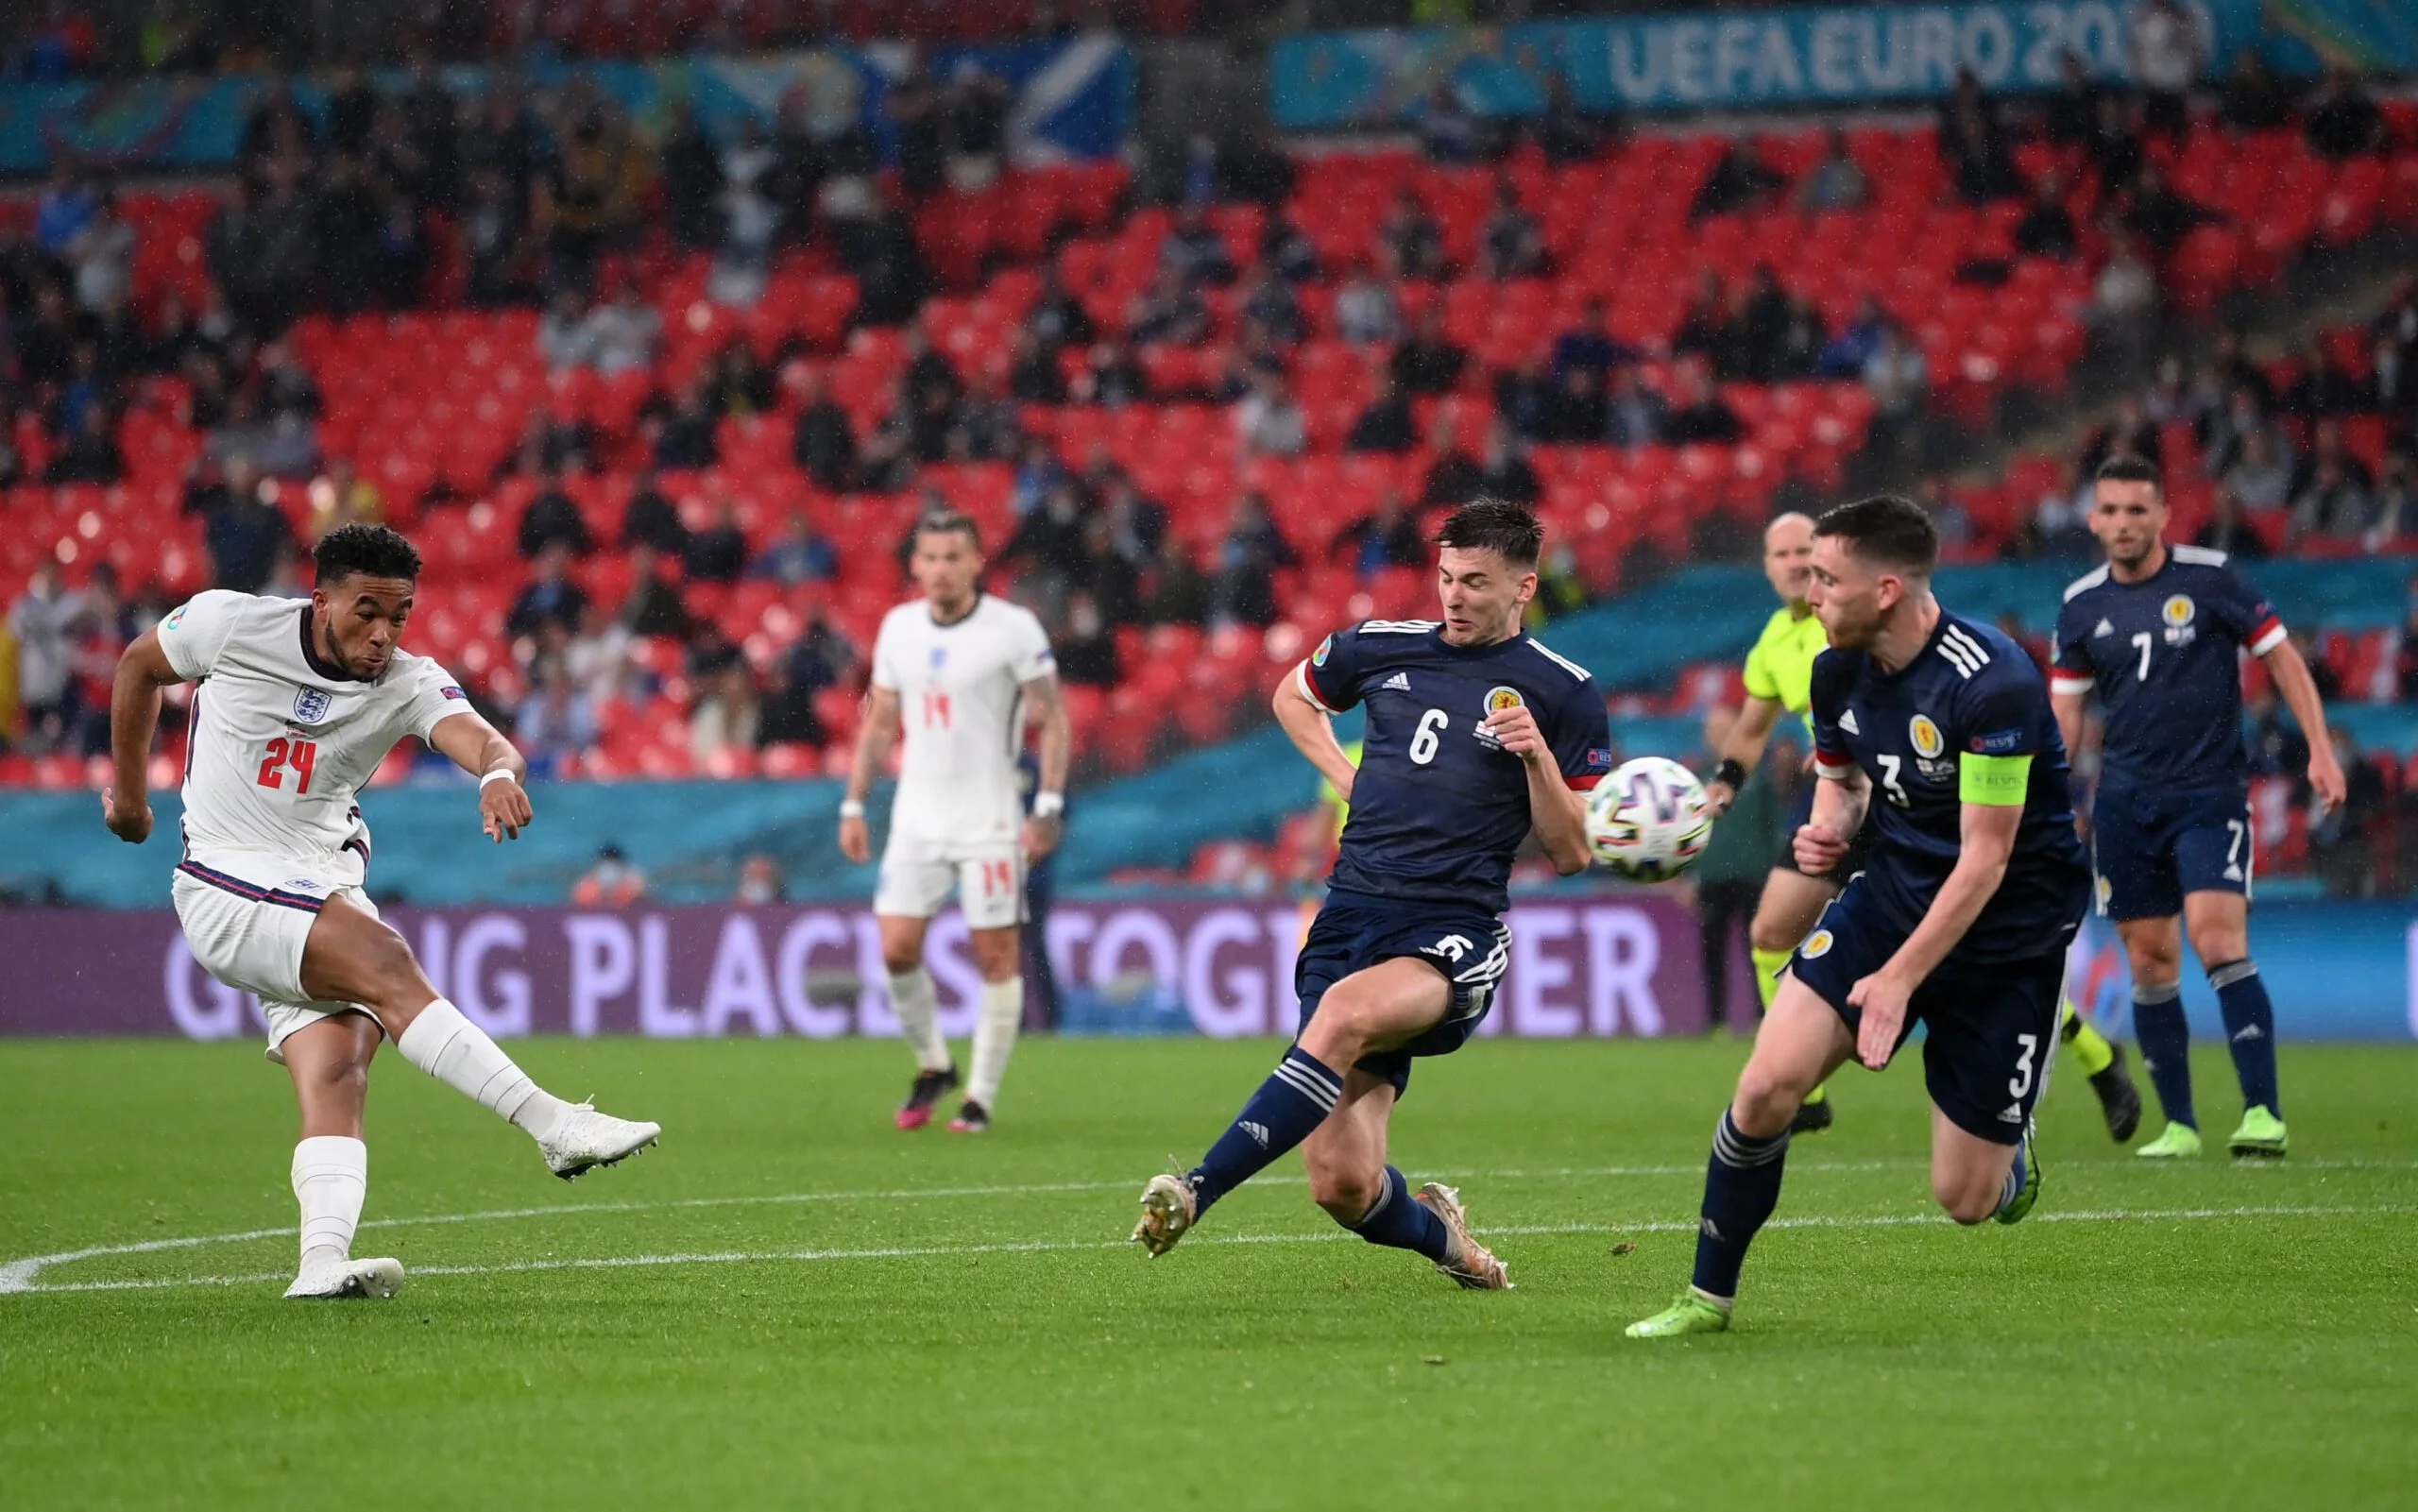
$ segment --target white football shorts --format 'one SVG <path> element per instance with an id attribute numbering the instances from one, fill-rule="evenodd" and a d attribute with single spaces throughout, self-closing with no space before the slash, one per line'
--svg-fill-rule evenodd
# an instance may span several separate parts
<path id="1" fill-rule="evenodd" d="M 953 890 L 957 892 L 969 927 L 979 929 L 1011 928 L 1024 923 L 1024 861 L 1020 845 L 1013 842 L 969 847 L 894 836 L 883 853 L 874 908 L 875 914 L 930 919 L 945 906 Z"/>
<path id="2" fill-rule="evenodd" d="M 175 872 L 172 887 L 174 904 L 193 956 L 220 983 L 258 995 L 267 1026 L 267 1059 L 282 1064 L 281 1043 L 295 1031 L 326 1018 L 363 1011 L 358 1005 L 310 1001 L 299 978 L 305 942 L 328 896 L 338 896 L 375 918 L 379 912 L 361 888 L 317 875 L 293 859 L 262 853 L 215 851 L 187 858 Z"/>

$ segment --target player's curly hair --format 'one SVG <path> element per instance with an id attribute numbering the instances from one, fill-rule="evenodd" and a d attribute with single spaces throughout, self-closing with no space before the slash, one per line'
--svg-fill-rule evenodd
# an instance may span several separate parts
<path id="1" fill-rule="evenodd" d="M 422 556 L 405 536 L 387 526 L 352 522 L 337 527 L 321 539 L 314 551 L 317 585 L 324 586 L 355 573 L 374 577 L 416 581 L 422 569 Z"/>
<path id="2" fill-rule="evenodd" d="M 1441 548 L 1497 551 L 1511 565 L 1532 569 L 1541 558 L 1544 528 L 1535 514 L 1524 505 L 1498 498 L 1481 495 L 1456 510 L 1438 532 L 1435 542 Z"/>
<path id="3" fill-rule="evenodd" d="M 1925 578 L 1937 567 L 1940 544 L 1936 525 L 1923 506 L 1900 495 L 1882 494 L 1829 509 L 1816 520 L 1815 535 L 1842 539 L 1863 561 Z"/>

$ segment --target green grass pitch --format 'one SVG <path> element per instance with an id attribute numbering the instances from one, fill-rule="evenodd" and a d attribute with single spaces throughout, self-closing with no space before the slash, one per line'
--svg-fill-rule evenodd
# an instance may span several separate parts
<path id="1" fill-rule="evenodd" d="M 1161 1262 L 1123 1244 L 1140 1184 L 1172 1154 L 1195 1157 L 1276 1058 L 1273 1044 L 1027 1042 L 990 1135 L 898 1134 L 888 1120 L 909 1067 L 894 1044 L 548 1042 L 517 1047 L 547 1085 L 667 1126 L 662 1148 L 570 1187 L 549 1179 L 526 1140 L 386 1055 L 372 1079 L 370 1204 L 359 1253 L 397 1253 L 414 1273 L 392 1303 L 289 1304 L 278 1297 L 293 1261 L 289 1091 L 253 1045 L 14 1043 L 0 1058 L 0 1506 L 160 1507 L 2408 1507 L 2418 1466 L 2418 1050 L 2287 1046 L 2283 1071 L 2295 1153 L 2281 1166 L 2149 1168 L 2110 1145 L 2070 1064 L 2045 1105 L 2042 1206 L 2018 1229 L 1954 1230 L 1929 1204 L 1919 1071 L 1842 1076 L 1835 1130 L 1796 1144 L 1779 1218 L 1750 1261 L 1735 1333 L 1674 1346 L 1619 1336 L 1684 1284 L 1707 1141 L 1744 1049 L 1735 1044 L 1484 1043 L 1422 1068 L 1396 1123 L 1395 1158 L 1413 1177 L 1454 1180 L 1519 1282 L 1512 1294 L 1462 1294 L 1412 1257 L 1352 1242 L 1309 1205 L 1293 1159 L 1238 1193 Z M 2231 1070 L 2213 1050 L 2198 1065 L 2213 1146 L 2232 1125 Z"/>

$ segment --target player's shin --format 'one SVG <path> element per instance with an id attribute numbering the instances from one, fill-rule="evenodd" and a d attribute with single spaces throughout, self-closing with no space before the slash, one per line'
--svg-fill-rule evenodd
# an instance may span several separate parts
<path id="1" fill-rule="evenodd" d="M 919 964 L 907 972 L 889 975 L 888 983 L 891 1007 L 900 1025 L 902 1035 L 923 1071 L 946 1071 L 953 1065 L 946 1043 L 937 1028 L 936 987 L 928 972 Z"/>
<path id="2" fill-rule="evenodd" d="M 446 999 L 437 998 L 423 1009 L 395 1043 L 404 1058 L 417 1068 L 468 1096 L 542 1142 L 553 1132 L 569 1105 L 540 1089 L 491 1039 Z"/>
<path id="3" fill-rule="evenodd" d="M 1301 1144 L 1332 1113 L 1342 1090 L 1342 1077 L 1297 1045 L 1288 1049 L 1283 1061 L 1245 1105 L 1226 1132 L 1214 1144 L 1202 1163 L 1185 1177 L 1197 1198 L 1196 1218 L 1221 1197 Z"/>
<path id="4" fill-rule="evenodd" d="M 1717 1129 L 1708 1169 L 1692 1285 L 1700 1296 L 1723 1304 L 1733 1299 L 1748 1247 L 1777 1206 L 1790 1135 L 1785 1130 L 1771 1137 L 1758 1137 L 1742 1132 L 1727 1109 Z"/>
<path id="5" fill-rule="evenodd" d="M 987 1111 L 993 1108 L 1018 1034 L 1024 1011 L 1024 983 L 1019 976 L 1001 982 L 984 981 L 972 1048 L 972 1067 L 967 1097 Z"/>
<path id="6" fill-rule="evenodd" d="M 1405 1175 L 1390 1164 L 1383 1169 L 1383 1182 L 1376 1199 L 1358 1220 L 1342 1225 L 1372 1244 L 1413 1250 L 1440 1265 L 1447 1259 L 1451 1238 L 1442 1219 L 1422 1203 L 1413 1200 Z"/>
<path id="7" fill-rule="evenodd" d="M 2262 1108 L 2281 1118 L 2273 1006 L 2255 963 L 2247 959 L 2208 966 L 2207 977 L 2218 996 L 2224 1028 L 2246 1108 Z"/>
<path id="8" fill-rule="evenodd" d="M 359 1139 L 332 1134 L 303 1138 L 296 1147 L 291 1168 L 292 1183 L 299 1210 L 299 1249 L 305 1266 L 316 1259 L 348 1260 L 366 1198 L 367 1160 L 366 1145 Z"/>
<path id="9" fill-rule="evenodd" d="M 2188 1061 L 2188 1030 L 2177 983 L 2151 986 L 2136 984 L 2132 1011 L 2142 1056 L 2165 1116 L 2172 1123 L 2197 1129 Z"/>

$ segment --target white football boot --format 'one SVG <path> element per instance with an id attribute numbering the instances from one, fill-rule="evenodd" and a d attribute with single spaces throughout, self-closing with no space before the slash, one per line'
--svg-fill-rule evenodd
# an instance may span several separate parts
<path id="1" fill-rule="evenodd" d="M 656 1142 L 661 1131 L 659 1124 L 623 1120 L 597 1112 L 590 1103 L 570 1105 L 555 1127 L 539 1144 L 540 1152 L 553 1174 L 564 1180 L 572 1180 L 593 1168 L 611 1165 Z"/>
<path id="2" fill-rule="evenodd" d="M 402 1283 L 404 1273 L 400 1262 L 392 1258 L 355 1259 L 320 1253 L 306 1260 L 283 1297 L 290 1299 L 313 1300 L 380 1299 L 393 1298 Z"/>

